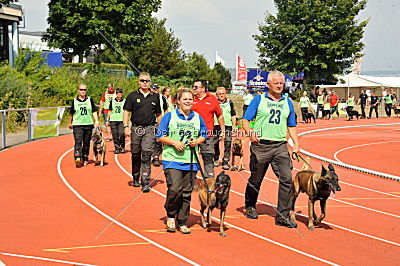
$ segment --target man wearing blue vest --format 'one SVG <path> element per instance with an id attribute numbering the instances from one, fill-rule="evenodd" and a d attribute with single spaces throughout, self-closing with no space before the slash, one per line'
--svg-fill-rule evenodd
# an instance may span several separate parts
<path id="1" fill-rule="evenodd" d="M 243 127 L 252 142 L 250 149 L 251 153 L 250 162 L 251 175 L 248 181 L 245 195 L 246 217 L 257 220 L 258 216 L 255 207 L 263 178 L 270 163 L 275 174 L 279 180 L 279 185 L 277 211 L 275 221 L 276 225 L 292 228 L 296 228 L 297 224 L 290 221 L 289 214 L 293 199 L 292 195 L 293 191 L 292 176 L 291 172 L 293 167 L 287 145 L 287 133 L 294 142 L 293 152 L 299 153 L 299 146 L 295 115 L 292 101 L 281 94 L 284 87 L 284 77 L 282 73 L 278 71 L 271 71 L 268 76 L 267 84 L 269 89 L 266 93 L 256 96 L 250 104 L 243 118 Z M 250 128 L 250 121 L 255 120 L 254 130 Z"/>

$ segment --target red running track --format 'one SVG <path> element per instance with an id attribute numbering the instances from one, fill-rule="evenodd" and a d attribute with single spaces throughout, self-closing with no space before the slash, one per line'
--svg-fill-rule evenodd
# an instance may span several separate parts
<path id="1" fill-rule="evenodd" d="M 218 235 L 218 222 L 214 222 L 211 232 L 200 228 L 199 221 L 197 192 L 193 193 L 192 210 L 189 222 L 193 234 L 188 235 L 165 233 L 165 212 L 163 208 L 166 185 L 160 168 L 153 168 L 154 185 L 152 193 L 137 196 L 140 190 L 129 185 L 131 179 L 122 169 L 130 170 L 130 154 L 121 154 L 115 160 L 110 142 L 107 160 L 109 164 L 102 168 L 90 164 L 80 169 L 75 169 L 70 150 L 73 144 L 71 135 L 32 142 L 0 152 L 2 185 L 0 192 L 4 203 L 2 207 L 0 260 L 6 264 L 19 265 L 52 263 L 45 259 L 60 260 L 53 263 L 88 264 L 255 264 L 290 264 L 294 263 L 313 264 L 400 264 L 400 212 L 398 207 L 400 198 L 400 183 L 337 167 L 335 167 L 341 181 L 342 191 L 328 201 L 328 211 L 326 220 L 312 232 L 306 228 L 307 220 L 300 214 L 307 214 L 307 201 L 305 195 L 300 195 L 296 208 L 299 230 L 275 227 L 273 206 L 277 199 L 277 185 L 275 176 L 269 170 L 263 184 L 257 208 L 260 215 L 259 220 L 250 220 L 244 217 L 244 191 L 249 172 L 229 172 L 232 179 L 232 188 L 226 221 L 228 223 L 225 238 Z M 344 148 L 373 142 L 386 141 L 388 134 L 394 139 L 400 126 L 357 128 L 339 131 L 347 134 L 338 135 L 336 130 L 310 134 L 300 138 L 302 148 L 331 159 L 335 152 Z M 317 128 L 380 123 L 399 123 L 398 119 L 347 121 L 342 120 L 320 121 L 316 124 L 298 125 L 300 133 Z M 373 169 L 374 163 L 364 154 L 360 162 L 353 154 L 353 148 L 338 153 L 338 159 L 351 164 Z M 362 146 L 363 152 L 376 154 L 375 158 L 386 157 L 387 151 L 378 144 Z M 114 217 L 136 197 L 135 201 L 127 208 L 117 220 L 119 224 L 113 223 L 97 239 L 96 237 L 110 221 L 105 216 Z M 388 156 L 379 163 L 381 169 L 391 169 L 392 157 Z M 311 164 L 317 169 L 321 162 L 312 159 Z M 248 166 L 248 146 L 244 166 Z M 365 130 L 377 130 L 373 133 L 359 132 Z M 301 168 L 301 163 L 294 163 L 295 168 Z M 391 147 L 398 147 L 400 143 L 392 143 Z M 335 135 L 316 136 L 330 133 Z M 36 257 L 15 257 L 21 255 Z M 213 215 L 218 218 L 218 210 Z"/>

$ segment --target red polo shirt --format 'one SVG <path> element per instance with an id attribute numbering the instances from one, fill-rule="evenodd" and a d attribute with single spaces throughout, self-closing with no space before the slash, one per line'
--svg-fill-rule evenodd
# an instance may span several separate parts
<path id="1" fill-rule="evenodd" d="M 330 100 L 330 106 L 336 106 L 339 99 L 337 95 L 331 95 Z"/>
<path id="2" fill-rule="evenodd" d="M 192 108 L 192 110 L 198 113 L 204 120 L 208 131 L 210 132 L 213 130 L 214 126 L 214 113 L 218 118 L 221 114 L 222 116 L 222 111 L 220 107 L 219 103 L 216 97 L 207 91 L 206 95 L 203 99 L 199 99 L 196 95 L 194 101 Z"/>

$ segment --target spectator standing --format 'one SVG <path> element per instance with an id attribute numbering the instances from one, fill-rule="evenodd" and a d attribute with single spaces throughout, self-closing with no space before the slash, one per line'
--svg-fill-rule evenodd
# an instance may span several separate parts
<path id="1" fill-rule="evenodd" d="M 233 102 L 227 98 L 227 93 L 225 87 L 218 87 L 216 93 L 217 98 L 224 118 L 225 128 L 224 150 L 222 164 L 222 168 L 225 170 L 229 170 L 229 163 L 231 156 L 231 149 L 233 128 L 236 127 L 236 114 Z M 216 117 L 214 117 L 214 167 L 218 167 L 219 165 L 220 148 L 219 145 L 219 133 L 221 129 L 219 125 Z"/>
<path id="2" fill-rule="evenodd" d="M 123 92 L 121 88 L 116 88 L 116 98 L 110 101 L 109 110 L 107 120 L 107 126 L 111 126 L 112 135 L 115 149 L 114 153 L 117 154 L 121 153 L 125 153 L 125 139 L 123 121 L 123 107 L 125 103 L 125 99 L 123 97 Z"/>
<path id="3" fill-rule="evenodd" d="M 316 119 L 318 119 L 319 115 L 320 110 L 322 114 L 321 117 L 323 118 L 324 101 L 324 97 L 325 98 L 322 91 L 318 91 L 317 102 L 317 108 L 316 115 Z"/>
<path id="4" fill-rule="evenodd" d="M 308 109 L 310 105 L 310 101 L 308 97 L 307 98 L 307 93 L 308 92 L 304 91 L 301 98 L 300 99 L 300 106 L 302 117 L 303 122 L 306 122 L 306 114 L 308 113 Z"/>
<path id="5" fill-rule="evenodd" d="M 243 116 L 246 111 L 249 105 L 253 98 L 253 95 L 251 94 L 249 89 L 245 89 L 245 95 L 243 97 Z"/>
<path id="6" fill-rule="evenodd" d="M 339 119 L 339 113 L 338 109 L 339 97 L 337 96 L 335 91 L 332 91 L 332 95 L 329 97 L 330 101 L 330 115 L 329 119 L 333 119 L 332 118 L 333 113 L 336 113 Z"/>
<path id="7" fill-rule="evenodd" d="M 116 94 L 113 83 L 109 83 L 108 86 L 108 87 L 105 92 L 104 92 L 100 101 L 99 113 L 99 117 L 101 117 L 102 112 L 103 113 L 104 125 L 105 123 L 107 134 L 107 140 L 110 141 L 111 139 L 111 130 L 110 126 L 106 124 L 107 120 L 108 113 L 110 109 L 109 110 L 109 105 L 111 101 L 111 100 L 116 98 Z"/>
<path id="8" fill-rule="evenodd" d="M 376 96 L 374 92 L 372 92 L 371 95 L 371 103 L 368 119 L 370 119 L 373 111 L 374 109 L 376 116 L 377 120 L 378 118 L 378 106 L 379 102 L 380 102 L 378 97 Z"/>
<path id="9" fill-rule="evenodd" d="M 140 187 L 139 179 L 141 179 L 142 191 L 145 192 L 150 192 L 149 182 L 151 173 L 151 156 L 154 150 L 155 130 L 155 124 L 160 122 L 162 117 L 159 96 L 149 90 L 151 82 L 150 74 L 145 72 L 139 73 L 139 84 L 140 88 L 136 91 L 131 92 L 126 99 L 124 106 L 124 110 L 123 119 L 125 136 L 131 136 L 131 148 L 132 158 L 131 156 L 132 167 L 133 187 Z M 130 114 L 131 128 L 129 125 L 129 116 Z"/>
<path id="10" fill-rule="evenodd" d="M 99 123 L 97 113 L 97 108 L 94 103 L 93 99 L 87 96 L 87 88 L 85 84 L 80 84 L 78 87 L 78 95 L 72 102 L 70 110 L 70 124 L 69 128 L 73 130 L 74 142 L 75 140 L 74 149 L 74 158 L 76 167 L 80 167 L 88 164 L 88 159 L 90 146 L 90 142 L 94 126 L 98 127 Z"/>
<path id="11" fill-rule="evenodd" d="M 356 104 L 360 105 L 362 114 L 361 113 L 361 118 L 364 119 L 366 118 L 365 109 L 365 108 L 367 104 L 368 95 L 363 91 L 365 90 L 361 90 L 361 94 L 359 96 L 358 103 Z"/>
<path id="12" fill-rule="evenodd" d="M 204 119 L 208 132 L 207 138 L 204 142 L 200 144 L 200 150 L 202 157 L 204 165 L 204 173 L 206 178 L 214 177 L 214 166 L 213 162 L 214 152 L 214 140 L 213 136 L 214 122 L 214 116 L 217 116 L 218 123 L 221 129 L 219 137 L 222 141 L 225 137 L 225 124 L 221 109 L 218 101 L 214 95 L 207 91 L 206 84 L 205 80 L 198 80 L 194 82 L 193 90 L 194 88 L 194 100 L 192 110 L 198 113 Z"/>

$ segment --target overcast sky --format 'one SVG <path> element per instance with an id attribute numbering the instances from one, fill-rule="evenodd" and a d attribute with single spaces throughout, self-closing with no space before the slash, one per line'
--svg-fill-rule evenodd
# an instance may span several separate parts
<path id="1" fill-rule="evenodd" d="M 167 19 L 167 26 L 175 32 L 175 36 L 182 40 L 182 48 L 187 52 L 197 52 L 205 55 L 212 66 L 215 60 L 215 50 L 226 62 L 228 67 L 233 67 L 235 62 L 235 54 L 238 53 L 245 61 L 248 67 L 255 67 L 258 59 L 255 42 L 251 36 L 258 33 L 258 24 L 264 20 L 266 11 L 276 13 L 273 0 L 164 0 L 161 9 L 156 16 Z M 370 22 L 366 28 L 363 40 L 366 46 L 364 51 L 365 57 L 361 67 L 362 71 L 400 71 L 400 54 L 398 50 L 400 45 L 400 0 L 369 0 L 366 9 L 360 14 L 360 19 L 371 18 Z M 26 24 L 26 31 L 44 31 L 47 27 L 46 19 L 48 11 L 47 0 L 19 0 L 25 10 Z"/>

